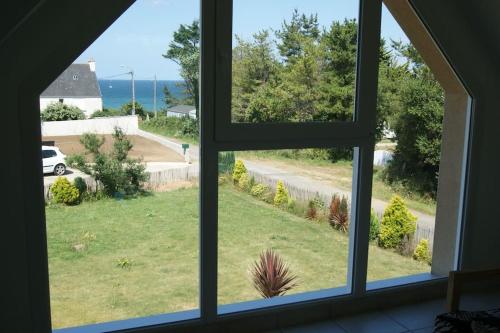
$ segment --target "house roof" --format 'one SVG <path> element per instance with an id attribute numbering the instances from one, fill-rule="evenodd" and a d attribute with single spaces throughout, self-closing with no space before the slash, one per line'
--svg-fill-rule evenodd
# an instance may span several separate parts
<path id="1" fill-rule="evenodd" d="M 193 106 L 187 105 L 178 105 L 172 107 L 167 110 L 169 112 L 180 113 L 184 114 L 188 114 L 191 112 L 196 110 L 197 109 Z"/>
<path id="2" fill-rule="evenodd" d="M 89 64 L 72 64 L 41 94 L 41 97 L 63 98 L 78 97 L 85 97 L 100 98 L 102 97 L 95 72 L 90 70 Z"/>

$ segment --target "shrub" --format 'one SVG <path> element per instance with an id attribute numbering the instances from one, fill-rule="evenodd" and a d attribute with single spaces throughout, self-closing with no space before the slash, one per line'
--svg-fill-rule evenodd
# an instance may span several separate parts
<path id="1" fill-rule="evenodd" d="M 379 219 L 373 209 L 371 210 L 370 219 L 370 220 L 369 241 L 374 241 L 378 239 L 380 230 L 380 223 Z"/>
<path id="2" fill-rule="evenodd" d="M 70 155 L 65 158 L 65 161 L 67 165 L 73 168 L 75 168 L 85 173 L 90 174 L 90 169 L 88 168 L 85 156 L 80 154 L 72 154 L 74 155 Z"/>
<path id="3" fill-rule="evenodd" d="M 234 152 L 230 151 L 231 152 L 220 152 L 219 155 L 219 173 L 221 174 L 225 173 L 230 174 L 232 174 L 235 166 L 235 157 Z"/>
<path id="4" fill-rule="evenodd" d="M 348 203 L 347 199 L 343 194 L 341 198 L 338 194 L 333 194 L 329 209 L 329 222 L 332 227 L 343 232 L 347 232 L 349 225 L 349 214 Z"/>
<path id="5" fill-rule="evenodd" d="M 127 115 L 120 110 L 103 108 L 104 109 L 96 111 L 89 117 L 91 118 L 110 117 Z"/>
<path id="6" fill-rule="evenodd" d="M 237 160 L 235 164 L 232 176 L 235 184 L 239 182 L 239 180 L 242 175 L 243 174 L 247 174 L 247 170 L 244 164 L 241 160 Z"/>
<path id="7" fill-rule="evenodd" d="M 60 102 L 55 102 L 49 104 L 41 113 L 41 117 L 42 121 L 55 121 L 74 120 L 78 120 L 85 119 L 85 115 L 83 111 L 77 107 L 64 104 Z"/>
<path id="8" fill-rule="evenodd" d="M 80 194 L 76 186 L 70 183 L 66 177 L 58 177 L 55 181 L 50 188 L 51 194 L 52 192 L 53 200 L 57 203 L 63 203 L 67 205 L 72 205 L 77 203 L 79 198 Z"/>
<path id="9" fill-rule="evenodd" d="M 274 205 L 280 207 L 282 207 L 288 204 L 289 200 L 289 196 L 288 191 L 281 180 L 278 180 L 277 184 L 276 191 L 273 201 Z"/>
<path id="10" fill-rule="evenodd" d="M 249 190 L 250 186 L 250 183 L 249 178 L 247 173 L 243 173 L 240 177 L 238 182 L 238 186 L 241 190 L 245 191 Z"/>
<path id="11" fill-rule="evenodd" d="M 268 187 L 262 184 L 255 184 L 251 189 L 250 191 L 251 195 L 260 198 L 262 198 L 264 195 L 269 189 Z"/>
<path id="12" fill-rule="evenodd" d="M 288 267 L 280 256 L 271 249 L 261 253 L 259 261 L 255 262 L 252 270 L 253 284 L 257 291 L 265 298 L 269 298 L 283 295 L 297 285 L 295 282 L 297 278 L 296 276 L 291 274 Z"/>
<path id="13" fill-rule="evenodd" d="M 96 181 L 102 184 L 104 193 L 109 196 L 113 196 L 118 194 L 123 195 L 123 194 L 132 195 L 142 191 L 144 183 L 148 177 L 145 171 L 145 167 L 140 160 L 128 158 L 128 153 L 133 146 L 120 128 L 115 128 L 113 135 L 114 142 L 112 152 L 108 154 L 100 152 L 100 148 L 104 142 L 104 138 L 100 138 L 94 134 L 85 134 L 79 139 L 85 147 L 88 153 L 92 154 L 94 158 L 94 163 L 90 165 L 83 164 L 88 169 L 88 173 L 92 175 Z"/>
<path id="14" fill-rule="evenodd" d="M 147 112 L 141 104 L 136 100 L 134 104 L 135 108 L 135 114 L 139 116 L 143 119 L 145 119 L 147 114 Z M 124 115 L 131 115 L 132 113 L 132 101 L 122 105 L 119 112 Z"/>
<path id="15" fill-rule="evenodd" d="M 411 238 L 416 228 L 416 222 L 417 218 L 409 211 L 403 199 L 396 195 L 392 197 L 390 202 L 384 212 L 380 227 L 379 242 L 379 246 L 386 248 L 396 248 L 400 247 L 405 236 L 406 237 Z"/>
<path id="16" fill-rule="evenodd" d="M 413 254 L 413 258 L 418 261 L 427 262 L 430 266 L 432 260 L 429 248 L 428 240 L 426 239 L 421 239 L 418 245 L 417 245 Z"/>
<path id="17" fill-rule="evenodd" d="M 314 202 L 314 200 L 309 200 L 308 204 L 308 208 L 306 214 L 306 218 L 312 220 L 317 218 L 317 210 L 316 206 Z"/>
<path id="18" fill-rule="evenodd" d="M 87 190 L 87 185 L 85 181 L 82 177 L 76 177 L 74 180 L 74 185 L 78 190 L 80 196 L 84 194 Z"/>

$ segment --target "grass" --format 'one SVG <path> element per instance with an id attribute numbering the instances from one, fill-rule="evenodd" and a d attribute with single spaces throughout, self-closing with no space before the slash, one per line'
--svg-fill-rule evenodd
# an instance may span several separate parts
<path id="1" fill-rule="evenodd" d="M 184 143 L 195 144 L 199 144 L 199 140 L 197 137 L 186 135 L 181 134 L 176 126 L 167 126 L 159 127 L 151 125 L 143 121 L 139 123 L 139 128 L 145 131 L 171 138 L 175 139 Z"/>
<path id="2" fill-rule="evenodd" d="M 326 160 L 301 158 L 297 159 L 285 156 L 277 151 L 246 151 L 236 153 L 236 157 L 249 160 L 257 160 L 281 168 L 285 168 L 292 171 L 296 174 L 307 176 L 313 179 L 329 182 L 333 186 L 348 192 L 352 191 L 352 163 L 349 161 L 339 161 L 335 163 Z M 435 215 L 436 209 L 436 201 L 414 193 L 410 193 L 402 188 L 389 185 L 381 179 L 380 173 L 380 169 L 375 168 L 374 172 L 372 192 L 374 198 L 388 202 L 395 193 L 403 198 L 409 208 L 430 215 Z"/>
<path id="3" fill-rule="evenodd" d="M 50 206 L 46 208 L 52 317 L 54 327 L 58 328 L 198 308 L 198 257 L 198 188 L 190 188 L 155 194 L 150 196 L 120 201 L 108 199 L 72 207 Z M 334 231 L 327 225 L 309 221 L 290 214 L 235 190 L 230 186 L 221 186 L 219 205 L 219 304 L 223 304 L 260 298 L 252 286 L 248 272 L 250 266 L 262 250 L 272 247 L 283 256 L 293 272 L 299 276 L 299 286 L 291 292 L 297 292 L 346 285 L 348 235 Z M 429 271 L 429 266 L 371 245 L 368 278 L 375 280 Z"/>

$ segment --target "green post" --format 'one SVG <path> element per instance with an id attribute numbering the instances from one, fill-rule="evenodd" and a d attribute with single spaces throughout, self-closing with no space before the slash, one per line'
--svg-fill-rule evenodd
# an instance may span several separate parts
<path id="1" fill-rule="evenodd" d="M 189 144 L 185 143 L 182 144 L 183 153 L 184 155 L 186 154 L 186 150 L 189 149 Z"/>

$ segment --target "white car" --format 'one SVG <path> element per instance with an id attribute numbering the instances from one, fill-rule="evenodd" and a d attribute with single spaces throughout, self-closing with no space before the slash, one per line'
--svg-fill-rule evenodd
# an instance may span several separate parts
<path id="1" fill-rule="evenodd" d="M 66 170 L 65 158 L 66 156 L 62 154 L 59 148 L 51 146 L 42 146 L 43 173 L 53 173 L 56 175 L 60 176 L 65 174 Z"/>

